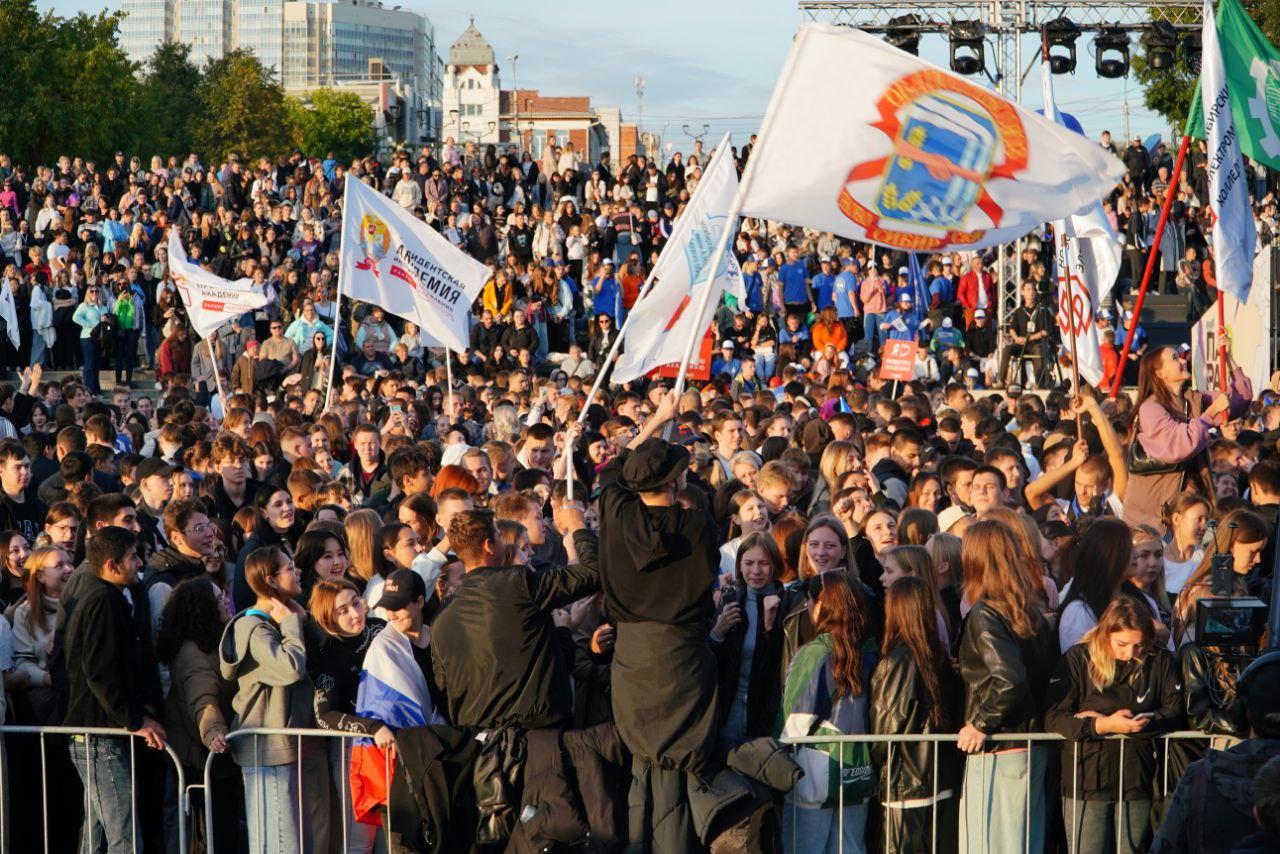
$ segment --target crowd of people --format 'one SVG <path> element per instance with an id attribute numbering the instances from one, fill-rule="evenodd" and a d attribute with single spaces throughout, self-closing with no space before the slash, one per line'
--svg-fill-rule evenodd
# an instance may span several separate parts
<path id="1" fill-rule="evenodd" d="M 136 736 L 5 737 L 4 850 L 179 851 L 178 778 L 206 780 L 187 823 L 196 849 L 261 852 L 547 850 L 746 851 L 1276 851 L 1280 828 L 1280 667 L 1265 657 L 1264 623 L 1250 616 L 1229 639 L 1207 614 L 1224 598 L 1269 600 L 1280 497 L 1280 395 L 1255 388 L 1233 363 L 1226 390 L 1192 392 L 1185 350 L 1135 341 L 1134 392 L 1112 400 L 1060 379 L 1051 240 L 1030 236 L 1007 272 L 1020 282 L 1024 304 L 998 329 L 993 255 L 926 257 L 916 278 L 906 256 L 775 223 L 744 221 L 734 242 L 747 298 L 719 306 L 711 374 L 679 393 L 658 376 L 588 394 L 710 154 L 589 163 L 567 142 L 522 155 L 448 142 L 440 150 L 346 163 L 296 152 L 275 162 L 66 158 L 30 169 L 0 156 L 0 241 L 21 344 L 4 352 L 20 381 L 0 388 L 0 646 L 6 722 L 128 731 Z M 349 170 L 493 269 L 475 305 L 470 349 L 453 354 L 424 343 L 414 323 L 336 296 L 342 184 Z M 1168 187 L 1166 152 L 1120 150 L 1130 172 L 1105 206 L 1132 251 L 1098 324 L 1114 346 L 1148 238 L 1153 202 Z M 178 229 L 191 258 L 225 278 L 249 278 L 268 304 L 197 341 L 165 262 L 169 230 Z M 1201 300 L 1214 281 L 1204 233 L 1202 162 L 1193 156 L 1173 224 L 1168 285 Z M 875 370 L 884 341 L 917 340 L 916 379 L 890 385 Z M 1260 183 L 1256 221 L 1267 239 L 1275 207 Z M 294 737 L 279 731 L 315 728 L 351 738 Z M 1205 741 L 1158 737 L 1198 729 Z"/>

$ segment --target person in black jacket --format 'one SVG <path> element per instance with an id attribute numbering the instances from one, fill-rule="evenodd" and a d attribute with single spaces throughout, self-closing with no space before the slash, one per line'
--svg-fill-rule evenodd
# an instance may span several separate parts
<path id="1" fill-rule="evenodd" d="M 1029 851 L 1041 851 L 1045 842 L 1045 787 L 1046 747 L 1014 741 L 988 742 L 991 735 L 1041 732 L 1045 692 L 1058 656 L 1054 633 L 1042 614 L 1045 594 L 1037 570 L 1019 565 L 1020 548 L 1016 533 L 999 521 L 985 520 L 971 526 L 963 538 L 962 563 L 966 596 L 972 605 L 961 634 L 958 658 L 960 675 L 965 687 L 964 723 L 957 740 L 958 748 L 971 755 L 966 762 L 960 825 L 961 851 L 1023 850 L 1023 840 L 1030 839 Z M 1004 785 L 1010 777 L 1023 779 L 1024 785 Z"/>
<path id="2" fill-rule="evenodd" d="M 781 588 L 775 579 L 785 564 L 773 537 L 765 532 L 754 532 L 742 538 L 738 548 L 735 569 L 735 586 L 722 588 L 719 614 L 711 633 L 712 644 L 717 656 L 721 722 L 720 743 L 723 750 L 732 749 L 753 738 L 772 736 L 781 704 L 781 657 L 782 637 Z"/>
<path id="3" fill-rule="evenodd" d="M 960 713 L 960 685 L 938 633 L 934 595 L 925 581 L 908 575 L 892 583 L 886 592 L 884 636 L 881 659 L 872 676 L 870 700 L 871 732 L 877 735 L 909 735 L 953 732 Z M 955 837 L 960 776 L 960 754 L 948 743 L 894 745 L 891 753 L 888 743 L 873 743 L 871 751 L 876 768 L 882 769 L 881 799 L 885 809 L 886 851 L 919 854 L 933 850 L 934 824 L 940 850 L 948 850 Z"/>
<path id="4" fill-rule="evenodd" d="M 536 571 L 527 566 L 502 566 L 497 563 L 501 544 L 491 510 L 465 510 L 450 520 L 449 544 L 462 562 L 467 573 L 448 604 L 432 625 L 432 667 L 437 685 L 447 699 L 447 719 L 456 726 L 491 729 L 514 723 L 526 729 L 569 726 L 572 720 L 572 693 L 568 666 L 553 623 L 552 612 L 596 591 L 599 586 L 596 536 L 586 529 L 581 506 L 564 504 L 559 517 L 571 533 L 579 563 L 573 566 Z"/>
<path id="5" fill-rule="evenodd" d="M 69 693 L 63 725 L 88 728 L 107 727 L 127 730 L 143 738 L 149 748 L 163 749 L 167 733 L 157 719 L 163 701 L 151 646 L 146 596 L 136 586 L 142 563 L 137 553 L 138 535 L 120 527 L 98 529 L 87 547 L 89 567 L 76 572 L 61 595 L 60 628 L 63 634 Z M 140 828 L 134 824 L 131 747 L 127 738 L 72 737 L 69 751 L 90 799 L 83 838 L 104 840 L 108 851 L 140 849 Z"/>
<path id="6" fill-rule="evenodd" d="M 1046 727 L 1073 742 L 1062 747 L 1062 791 L 1064 814 L 1077 851 L 1115 851 L 1119 854 L 1134 854 L 1148 849 L 1151 833 L 1150 815 L 1157 770 L 1156 742 L 1146 738 L 1100 741 L 1106 735 L 1148 736 L 1177 730 L 1184 718 L 1176 668 L 1171 653 L 1158 644 L 1150 610 L 1136 599 L 1121 595 L 1106 608 L 1097 625 L 1063 655 L 1048 689 Z M 1121 834 L 1115 838 L 1118 809 Z"/>

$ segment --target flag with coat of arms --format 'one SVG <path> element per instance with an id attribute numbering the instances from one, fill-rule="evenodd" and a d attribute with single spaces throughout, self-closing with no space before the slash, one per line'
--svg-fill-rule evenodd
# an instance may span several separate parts
<path id="1" fill-rule="evenodd" d="M 936 252 L 978 249 L 1014 240 L 1042 223 L 1083 211 L 1109 193 L 1123 176 L 1123 164 L 1091 142 L 981 86 L 855 29 L 808 23 L 801 27 L 777 84 L 744 180 L 742 214 L 817 228 L 845 237 L 909 251 Z"/>

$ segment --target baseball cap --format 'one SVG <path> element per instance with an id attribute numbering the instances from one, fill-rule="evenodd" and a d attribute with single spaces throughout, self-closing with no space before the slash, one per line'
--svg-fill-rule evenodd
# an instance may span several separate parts
<path id="1" fill-rule="evenodd" d="M 426 584 L 420 575 L 409 569 L 397 569 L 388 576 L 383 586 L 380 597 L 375 607 L 390 611 L 401 610 L 420 597 L 426 598 Z"/>
<path id="2" fill-rule="evenodd" d="M 899 275 L 904 276 L 909 275 L 909 267 L 900 267 L 898 271 Z"/>
<path id="3" fill-rule="evenodd" d="M 733 350 L 735 346 L 733 342 L 729 340 L 721 341 L 720 348 L 722 350 L 726 350 L 724 349 Z"/>
<path id="4" fill-rule="evenodd" d="M 953 328 L 953 323 L 952 318 L 948 317 L 944 317 L 942 320 L 942 328 Z"/>
<path id="5" fill-rule="evenodd" d="M 605 258 L 602 263 L 605 266 L 610 266 L 610 267 L 614 266 L 614 262 L 612 258 Z"/>
<path id="6" fill-rule="evenodd" d="M 961 507 L 953 505 L 941 511 L 938 515 L 938 520 L 939 531 L 945 533 L 960 520 L 968 515 Z"/>
<path id="7" fill-rule="evenodd" d="M 831 258 L 827 256 L 822 256 L 820 259 L 820 263 L 831 263 Z"/>
<path id="8" fill-rule="evenodd" d="M 899 294 L 897 298 L 898 302 L 907 304 L 911 304 L 913 302 L 911 294 L 907 291 L 903 291 L 903 292 Z"/>
<path id="9" fill-rule="evenodd" d="M 980 318 L 987 318 L 987 312 L 983 309 L 980 308 L 975 310 L 974 315 L 975 319 Z"/>
<path id="10" fill-rule="evenodd" d="M 173 474 L 176 469 L 161 459 L 157 458 L 148 458 L 138 465 L 136 472 L 139 481 L 155 476 L 167 477 Z"/>

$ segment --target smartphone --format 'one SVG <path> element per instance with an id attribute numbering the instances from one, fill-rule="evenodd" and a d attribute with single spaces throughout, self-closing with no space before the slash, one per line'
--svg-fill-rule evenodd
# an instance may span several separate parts
<path id="1" fill-rule="evenodd" d="M 398 403 L 393 403 L 389 405 L 390 412 L 395 413 L 402 413 L 402 405 Z"/>
<path id="2" fill-rule="evenodd" d="M 1155 712 L 1141 712 L 1133 715 L 1135 720 L 1149 720 L 1155 717 Z"/>

